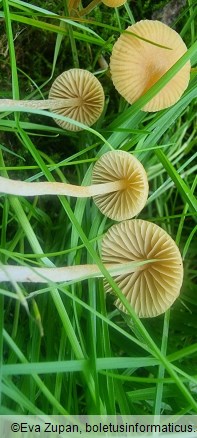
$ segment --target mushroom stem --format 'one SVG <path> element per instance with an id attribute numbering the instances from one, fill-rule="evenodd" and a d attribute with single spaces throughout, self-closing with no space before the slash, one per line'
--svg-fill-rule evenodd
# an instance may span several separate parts
<path id="1" fill-rule="evenodd" d="M 62 98 L 55 99 L 37 100 L 24 100 L 4 99 L 0 99 L 0 108 L 5 106 L 7 107 L 15 105 L 22 108 L 26 107 L 29 108 L 46 109 L 50 109 L 52 110 L 60 108 L 68 108 L 76 106 L 78 106 L 81 102 L 80 96 L 75 98 L 66 99 Z"/>
<path id="2" fill-rule="evenodd" d="M 25 196 L 50 195 L 62 195 L 74 197 L 78 197 L 82 198 L 111 193 L 119 191 L 125 189 L 126 181 L 123 179 L 107 183 L 95 184 L 88 186 L 79 186 L 70 184 L 54 182 L 26 182 L 0 177 L 0 193 L 11 194 L 9 195 Z"/>
<path id="3" fill-rule="evenodd" d="M 68 3 L 68 9 L 69 13 L 72 11 L 76 11 L 78 8 L 80 1 L 81 0 L 69 0 Z"/>
<path id="4" fill-rule="evenodd" d="M 96 7 L 101 4 L 102 0 L 92 0 L 91 3 L 80 11 L 78 12 L 79 16 L 83 16 L 86 15 L 92 11 Z"/>
<path id="5" fill-rule="evenodd" d="M 90 265 L 77 265 L 73 266 L 56 268 L 32 268 L 23 266 L 7 265 L 0 265 L 0 281 L 8 282 L 10 281 L 23 282 L 42 283 L 46 283 L 50 281 L 58 283 L 84 279 L 92 277 L 103 277 L 102 273 L 96 264 Z M 104 264 L 105 267 L 113 277 L 123 273 L 126 274 L 134 272 L 142 265 L 145 263 L 143 262 L 130 262 L 123 265 L 119 264 Z"/>

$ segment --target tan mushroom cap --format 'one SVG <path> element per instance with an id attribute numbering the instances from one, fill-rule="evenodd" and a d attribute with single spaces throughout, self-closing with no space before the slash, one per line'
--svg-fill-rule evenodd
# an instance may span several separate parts
<path id="1" fill-rule="evenodd" d="M 160 260 L 139 267 L 134 273 L 116 276 L 115 281 L 139 317 L 155 317 L 165 312 L 174 302 L 179 295 L 183 277 L 183 266 L 181 256 L 178 247 L 168 233 L 158 226 L 145 220 L 135 219 L 117 224 L 111 227 L 106 234 L 102 243 L 102 259 L 104 263 L 127 263 L 133 261 L 140 261 L 158 259 Z M 120 310 L 127 312 L 119 299 L 115 303 Z M 112 292 L 111 287 L 105 283 L 105 288 L 106 292 Z"/>
<path id="2" fill-rule="evenodd" d="M 117 7 L 121 6 L 125 3 L 126 3 L 127 0 L 102 0 L 102 3 L 109 7 Z"/>
<path id="3" fill-rule="evenodd" d="M 123 188 L 118 191 L 109 193 L 102 195 L 97 195 L 93 197 L 94 201 L 103 214 L 114 220 L 119 221 L 131 218 L 138 214 L 143 208 L 147 200 L 149 187 L 148 186 L 147 174 L 144 168 L 137 158 L 124 151 L 119 150 L 117 151 L 111 151 L 105 154 L 95 163 L 92 175 L 92 184 L 100 184 L 123 180 Z"/>
<path id="4" fill-rule="evenodd" d="M 62 98 L 67 100 L 62 108 L 54 109 L 52 110 L 56 113 L 71 118 L 88 126 L 92 125 L 97 121 L 101 114 L 104 106 L 104 92 L 102 86 L 98 80 L 93 74 L 86 70 L 74 68 L 64 72 L 59 76 L 57 77 L 52 86 L 49 93 L 49 99 L 58 99 Z M 55 122 L 63 128 L 72 131 L 79 131 L 82 129 L 70 123 L 55 119 Z"/>
<path id="5" fill-rule="evenodd" d="M 156 46 L 126 33 L 121 34 L 121 35 L 114 45 L 112 52 L 110 63 L 111 74 L 114 85 L 118 92 L 131 104 L 147 92 L 179 59 L 187 51 L 187 47 L 178 33 L 166 25 L 159 21 L 147 20 L 142 20 L 127 28 L 126 31 L 134 33 L 155 43 L 171 48 L 170 50 Z M 187 62 L 173 78 L 164 86 L 162 90 L 143 107 L 144 111 L 154 112 L 171 106 L 178 101 L 189 84 L 191 63 Z"/>

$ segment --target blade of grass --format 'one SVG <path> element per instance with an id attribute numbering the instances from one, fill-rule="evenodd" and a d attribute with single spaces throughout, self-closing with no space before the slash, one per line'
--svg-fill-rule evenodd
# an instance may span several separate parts
<path id="1" fill-rule="evenodd" d="M 160 161 L 162 163 L 168 174 L 174 182 L 181 196 L 184 200 L 189 206 L 191 210 L 197 212 L 197 201 L 195 196 L 194 196 L 192 191 L 179 175 L 178 173 L 165 154 L 161 149 L 159 151 L 158 149 L 154 151 L 156 155 Z"/>
<path id="2" fill-rule="evenodd" d="M 54 396 L 48 389 L 45 385 L 42 380 L 35 372 L 35 367 L 34 367 L 31 374 L 32 378 L 36 383 L 41 392 L 43 393 L 50 404 L 56 408 L 61 415 L 66 415 L 69 413 L 60 405 L 62 404 L 58 403 Z M 20 350 L 16 344 L 5 330 L 3 332 L 4 339 L 7 344 L 10 348 L 15 354 L 16 356 L 22 364 L 22 365 L 27 364 L 28 364 L 28 362 L 25 356 Z"/>

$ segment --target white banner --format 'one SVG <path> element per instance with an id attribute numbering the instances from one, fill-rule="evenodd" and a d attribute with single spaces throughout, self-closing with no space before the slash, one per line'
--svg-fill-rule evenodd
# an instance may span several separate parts
<path id="1" fill-rule="evenodd" d="M 119 438 L 152 437 L 156 438 L 173 437 L 197 438 L 197 415 L 191 416 L 186 415 L 178 417 L 176 416 L 96 416 L 45 416 L 36 416 L 30 415 L 24 416 L 20 415 L 16 416 L 2 415 L 0 418 L 0 437 L 3 438 L 63 438 L 67 437 L 74 438 L 85 438 L 100 437 Z"/>

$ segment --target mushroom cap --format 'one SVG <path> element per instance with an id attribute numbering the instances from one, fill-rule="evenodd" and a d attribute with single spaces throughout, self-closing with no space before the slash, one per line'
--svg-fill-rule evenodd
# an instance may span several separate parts
<path id="1" fill-rule="evenodd" d="M 171 50 L 159 47 L 135 37 L 126 33 L 121 34 L 113 47 L 110 63 L 111 74 L 114 85 L 118 92 L 131 104 L 143 95 L 172 67 L 187 50 L 187 47 L 178 33 L 163 23 L 158 21 L 148 20 L 142 20 L 129 27 L 125 30 L 134 33 L 153 42 L 170 48 Z M 171 106 L 178 101 L 189 84 L 191 63 L 187 62 L 173 78 L 159 91 L 157 95 L 150 100 L 143 108 L 144 111 L 154 112 Z"/>
<path id="2" fill-rule="evenodd" d="M 126 3 L 127 0 L 102 0 L 102 3 L 109 7 L 117 7 L 121 6 L 125 3 Z"/>
<path id="3" fill-rule="evenodd" d="M 107 183 L 115 181 L 123 180 L 124 189 L 102 195 L 97 195 L 93 196 L 94 201 L 103 214 L 114 220 L 119 221 L 131 218 L 139 213 L 143 208 L 147 200 L 149 187 L 148 186 L 147 174 L 144 168 L 137 158 L 127 152 L 121 150 L 111 151 L 102 155 L 102 157 L 95 163 L 92 175 L 92 184 L 99 184 Z"/>
<path id="4" fill-rule="evenodd" d="M 104 92 L 101 84 L 95 76 L 87 70 L 74 68 L 64 72 L 56 78 L 51 87 L 49 94 L 49 99 L 65 99 L 69 101 L 61 108 L 54 108 L 53 111 L 61 115 L 69 117 L 88 126 L 93 125 L 101 115 L 104 105 Z M 64 129 L 75 131 L 80 131 L 82 129 L 73 124 L 55 119 L 55 122 Z"/>
<path id="5" fill-rule="evenodd" d="M 102 259 L 104 263 L 111 263 L 116 264 L 156 259 L 160 260 L 139 267 L 136 271 L 130 274 L 126 274 L 115 277 L 115 281 L 139 317 L 155 317 L 165 312 L 174 302 L 180 293 L 183 277 L 183 266 L 181 256 L 178 247 L 168 233 L 158 226 L 145 220 L 135 219 L 117 224 L 111 227 L 106 234 L 102 242 Z M 115 303 L 120 310 L 127 312 L 124 306 L 118 298 Z M 105 288 L 106 292 L 112 292 L 111 287 L 105 281 Z"/>

